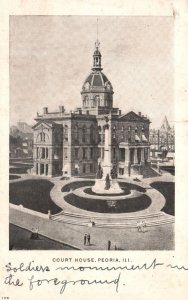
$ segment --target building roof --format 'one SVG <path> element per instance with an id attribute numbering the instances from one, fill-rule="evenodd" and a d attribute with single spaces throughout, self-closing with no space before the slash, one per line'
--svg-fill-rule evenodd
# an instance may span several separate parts
<path id="1" fill-rule="evenodd" d="M 171 128 L 168 121 L 166 115 L 163 122 L 163 123 L 161 127 L 161 130 L 165 131 L 169 131 Z"/>
<path id="2" fill-rule="evenodd" d="M 128 113 L 120 116 L 119 119 L 123 121 L 137 121 L 146 122 L 150 122 L 148 118 L 141 116 L 132 111 L 131 111 Z"/>
<path id="3" fill-rule="evenodd" d="M 42 120 L 42 119 L 38 122 L 32 127 L 34 130 L 40 126 L 44 128 L 46 127 L 49 128 L 55 127 L 62 126 L 62 125 L 50 120 Z"/>
<path id="4" fill-rule="evenodd" d="M 95 70 L 91 72 L 86 78 L 83 85 L 83 88 L 87 88 L 90 89 L 94 87 L 107 87 L 105 86 L 109 85 L 109 88 L 112 89 L 112 86 L 110 82 L 104 73 L 100 71 L 96 70 Z"/>

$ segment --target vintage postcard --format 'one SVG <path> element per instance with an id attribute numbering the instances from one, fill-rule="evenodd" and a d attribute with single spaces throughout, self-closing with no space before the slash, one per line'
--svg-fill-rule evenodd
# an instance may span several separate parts
<path id="1" fill-rule="evenodd" d="M 19 1 L 19 6 L 3 7 L 6 12 L 2 17 L 2 60 L 4 64 L 2 71 L 2 92 L 3 106 L 1 112 L 3 122 L 2 135 L 3 146 L 1 152 L 2 166 L 1 170 L 2 210 L 1 220 L 2 242 L 1 277 L 0 293 L 1 299 L 65 298 L 93 299 L 98 298 L 131 299 L 186 299 L 186 282 L 188 267 L 186 255 L 188 248 L 186 233 L 187 223 L 187 192 L 186 183 L 187 147 L 187 96 L 186 76 L 187 72 L 186 37 L 186 11 L 183 3 L 157 2 L 150 7 L 147 0 L 142 8 L 137 4 L 134 8 L 124 4 L 93 7 L 87 3 L 86 8 L 74 6 L 73 10 L 56 2 L 52 5 L 45 1 L 36 8 Z M 104 9 L 102 14 L 99 8 Z"/>

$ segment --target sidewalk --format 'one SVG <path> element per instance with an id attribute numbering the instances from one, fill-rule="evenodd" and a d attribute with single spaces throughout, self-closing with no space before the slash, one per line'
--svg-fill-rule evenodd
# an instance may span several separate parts
<path id="1" fill-rule="evenodd" d="M 10 223 L 30 230 L 34 227 L 39 229 L 39 234 L 71 246 L 81 250 L 107 250 L 108 239 L 110 240 L 112 245 L 111 249 L 114 250 L 115 244 L 118 250 L 174 250 L 174 224 L 163 225 L 159 226 L 151 227 L 144 233 L 137 232 L 136 228 L 115 229 L 107 228 L 100 228 L 71 225 L 41 218 L 10 208 Z M 85 233 L 90 233 L 91 237 L 91 246 L 83 246 L 83 238 Z"/>

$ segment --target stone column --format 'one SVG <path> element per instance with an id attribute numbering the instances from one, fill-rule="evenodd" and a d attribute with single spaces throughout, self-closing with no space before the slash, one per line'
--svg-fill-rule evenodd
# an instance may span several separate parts
<path id="1" fill-rule="evenodd" d="M 37 159 L 37 147 L 35 145 L 34 150 L 34 154 L 33 152 L 34 156 L 33 154 L 33 159 Z"/>
<path id="2" fill-rule="evenodd" d="M 125 148 L 125 163 L 128 165 L 130 161 L 130 149 L 129 148 Z"/>
<path id="3" fill-rule="evenodd" d="M 141 151 L 141 162 L 143 163 L 145 161 L 144 154 L 144 148 L 142 148 Z"/>
<path id="4" fill-rule="evenodd" d="M 138 148 L 134 148 L 134 164 L 137 164 L 138 162 L 137 149 Z"/>
<path id="5" fill-rule="evenodd" d="M 146 157 L 148 163 L 149 161 L 150 163 L 150 147 L 148 147 L 147 150 L 147 159 Z"/>
<path id="6" fill-rule="evenodd" d="M 106 124 L 105 129 L 104 136 L 105 134 L 104 151 L 104 158 L 102 166 L 103 170 L 103 178 L 106 178 L 106 176 L 108 173 L 110 177 L 111 167 L 111 137 L 109 128 L 109 124 Z"/>
<path id="7" fill-rule="evenodd" d="M 49 163 L 48 166 L 48 175 L 51 176 L 52 176 L 52 163 Z"/>
<path id="8" fill-rule="evenodd" d="M 46 164 L 44 164 L 44 176 L 46 176 Z"/>

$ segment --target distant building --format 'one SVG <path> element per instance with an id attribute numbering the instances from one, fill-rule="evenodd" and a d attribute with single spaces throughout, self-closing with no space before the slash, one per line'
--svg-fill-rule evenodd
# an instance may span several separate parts
<path id="1" fill-rule="evenodd" d="M 37 175 L 52 176 L 81 176 L 95 175 L 99 165 L 102 161 L 104 157 L 104 127 L 106 123 L 106 116 L 109 120 L 109 128 L 110 136 L 109 141 L 112 167 L 118 176 L 129 176 L 141 174 L 144 166 L 149 162 L 150 155 L 149 132 L 149 127 L 150 123 L 149 119 L 140 113 L 138 114 L 132 111 L 122 115 L 120 108 L 113 108 L 113 86 L 106 76 L 102 71 L 101 62 L 101 54 L 99 50 L 99 42 L 95 42 L 95 50 L 93 56 L 93 66 L 91 71 L 84 81 L 81 92 L 81 96 L 82 106 L 77 108 L 72 112 L 66 112 L 63 105 L 59 107 L 59 111 L 53 112 L 49 112 L 47 107 L 44 108 L 42 115 L 37 114 L 36 121 L 38 122 L 33 126 L 34 134 L 34 164 L 33 173 Z"/>
<path id="2" fill-rule="evenodd" d="M 174 157 L 175 147 L 175 134 L 174 127 L 170 127 L 169 123 L 166 116 L 165 116 L 164 120 L 160 129 L 151 129 L 150 132 L 151 156 L 151 157 L 156 158 L 161 158 L 163 159 L 167 157 L 167 158 Z"/>
<path id="3" fill-rule="evenodd" d="M 9 141 L 9 157 L 12 158 L 32 158 L 33 156 L 33 134 L 32 127 L 27 124 L 28 123 L 23 122 L 19 122 L 18 121 L 17 126 L 11 126 L 10 130 Z"/>

